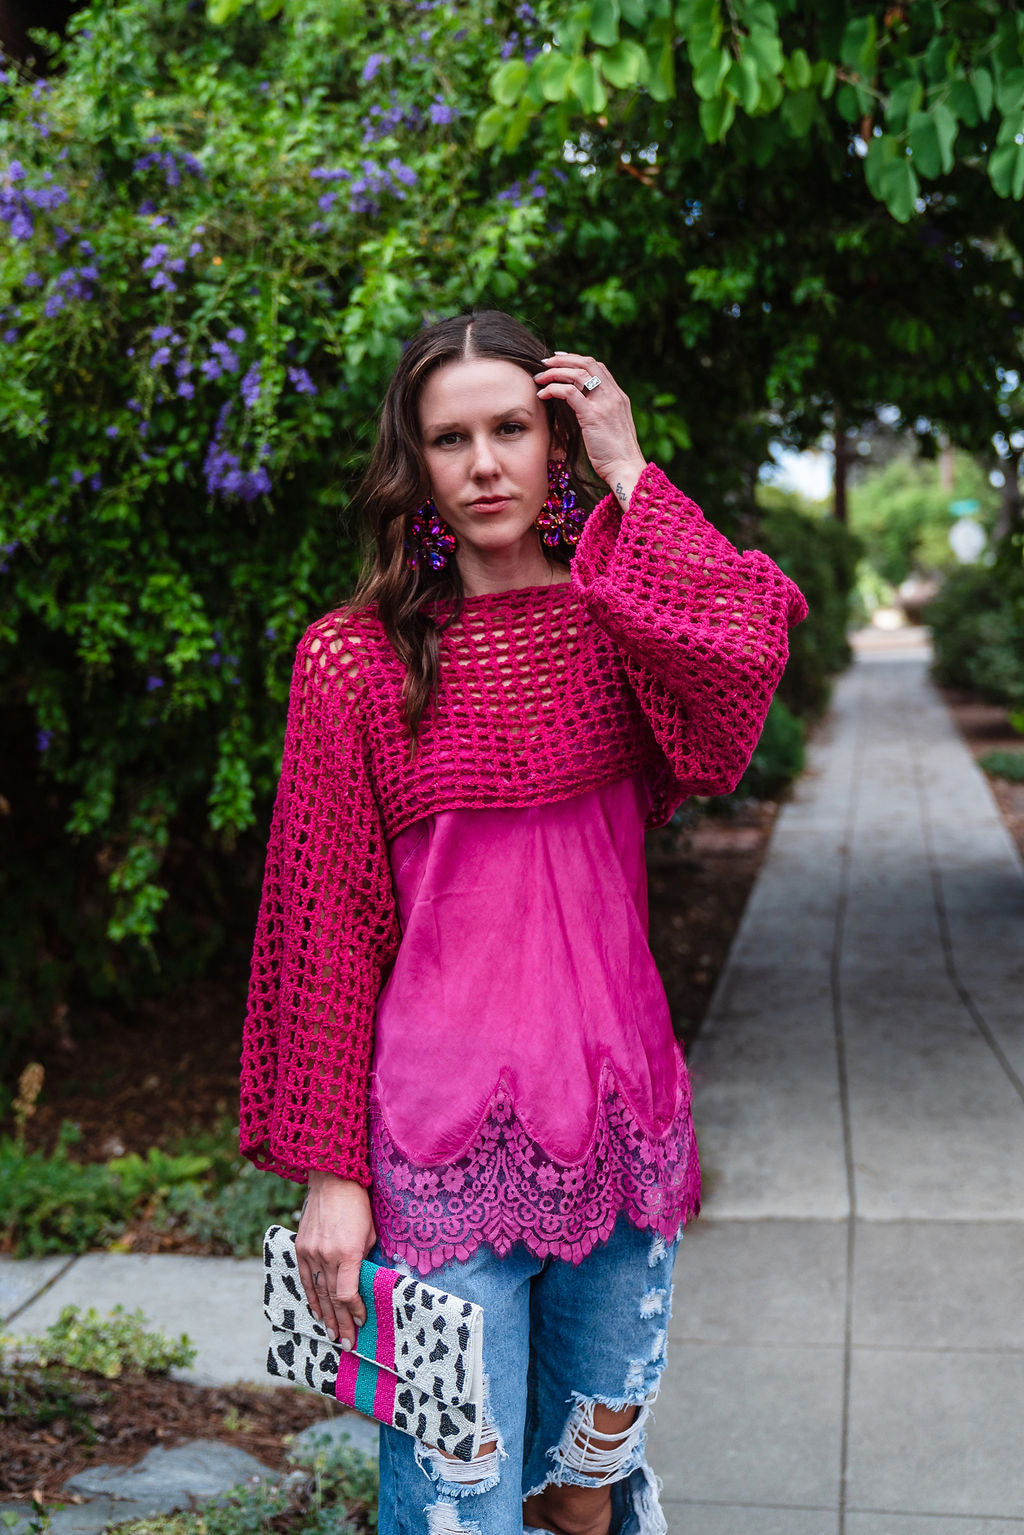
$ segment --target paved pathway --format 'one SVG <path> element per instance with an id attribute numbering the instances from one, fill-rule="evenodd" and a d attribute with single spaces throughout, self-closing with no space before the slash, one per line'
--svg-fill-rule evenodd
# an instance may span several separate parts
<path id="1" fill-rule="evenodd" d="M 670 1363 L 652 1436 L 652 1459 L 663 1478 L 670 1535 L 1024 1535 L 1024 871 L 981 777 L 927 678 L 927 656 L 919 641 L 903 636 L 863 645 L 857 665 L 838 684 L 834 708 L 793 801 L 785 807 L 692 1063 L 706 1178 L 705 1216 L 686 1237 L 677 1268 Z M 65 1304 L 140 1306 L 167 1331 L 187 1330 L 201 1346 L 193 1380 L 263 1379 L 264 1336 L 257 1261 L 91 1255 L 72 1263 L 0 1264 L 0 1317 L 15 1312 L 8 1331 L 39 1332 Z"/>
<path id="2" fill-rule="evenodd" d="M 1024 1535 L 1024 870 L 980 774 L 928 679 L 924 646 L 901 636 L 866 645 L 836 691 L 834 708 L 793 801 L 784 808 L 701 1039 L 692 1054 L 697 1120 L 707 1174 L 704 1217 L 686 1237 L 677 1266 L 671 1359 L 652 1440 L 652 1458 L 664 1478 L 669 1529 L 680 1535 Z"/>

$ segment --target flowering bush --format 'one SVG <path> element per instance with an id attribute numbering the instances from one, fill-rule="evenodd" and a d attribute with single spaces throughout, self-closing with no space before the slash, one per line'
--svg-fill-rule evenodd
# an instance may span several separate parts
<path id="1" fill-rule="evenodd" d="M 103 993 L 142 985 L 146 950 L 187 974 L 220 949 L 228 927 L 250 928 L 258 859 L 243 835 L 265 816 L 278 763 L 290 654 L 302 627 L 348 588 L 357 562 L 352 533 L 337 524 L 368 445 L 374 411 L 400 343 L 427 316 L 509 299 L 549 240 L 540 179 L 519 191 L 468 147 L 476 97 L 525 12 L 502 30 L 476 0 L 421 0 L 394 20 L 388 8 L 347 0 L 297 2 L 272 23 L 246 12 L 217 28 L 200 7 L 158 0 L 81 9 L 46 81 L 0 60 L 0 419 L 4 471 L 0 494 L 0 687 L 10 744 L 0 817 L 7 916 L 0 935 L 1 1007 L 16 1024 L 47 1018 L 75 980 Z"/>

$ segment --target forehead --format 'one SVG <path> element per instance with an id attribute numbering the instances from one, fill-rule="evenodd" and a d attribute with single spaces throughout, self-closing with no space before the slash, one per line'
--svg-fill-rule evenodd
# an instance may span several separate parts
<path id="1" fill-rule="evenodd" d="M 537 398 L 537 385 L 525 370 L 510 362 L 500 359 L 470 359 L 446 364 L 430 375 L 420 396 L 419 413 L 421 426 L 447 424 L 453 421 L 483 420 L 515 408 L 524 408 L 532 413 L 543 408 Z"/>

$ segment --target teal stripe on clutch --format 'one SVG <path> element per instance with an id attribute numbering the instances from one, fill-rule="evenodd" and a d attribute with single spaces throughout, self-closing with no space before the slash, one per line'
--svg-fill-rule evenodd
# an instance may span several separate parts
<path id="1" fill-rule="evenodd" d="M 377 1365 L 365 1362 L 374 1359 L 377 1349 L 378 1329 L 375 1299 L 373 1291 L 373 1268 L 364 1262 L 360 1276 L 359 1290 L 367 1311 L 366 1323 L 357 1331 L 356 1350 L 361 1357 L 356 1380 L 354 1407 L 367 1416 L 373 1417 L 378 1370 Z"/>
<path id="2" fill-rule="evenodd" d="M 378 1370 L 377 1366 L 360 1359 L 359 1363 L 353 1402 L 355 1409 L 369 1417 L 373 1417 Z"/>

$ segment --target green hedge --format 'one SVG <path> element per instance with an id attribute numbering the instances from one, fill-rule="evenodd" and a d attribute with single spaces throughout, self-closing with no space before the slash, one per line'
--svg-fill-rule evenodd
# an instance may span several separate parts
<path id="1" fill-rule="evenodd" d="M 939 683 L 971 689 L 992 702 L 1005 705 L 1024 730 L 1024 566 L 1021 562 L 1021 538 L 1006 542 L 994 566 L 965 566 L 950 576 L 924 616 L 931 628 L 935 655 L 934 672 Z"/>

